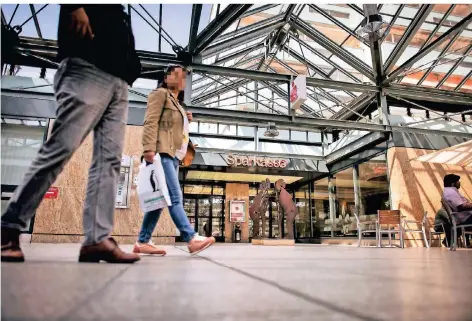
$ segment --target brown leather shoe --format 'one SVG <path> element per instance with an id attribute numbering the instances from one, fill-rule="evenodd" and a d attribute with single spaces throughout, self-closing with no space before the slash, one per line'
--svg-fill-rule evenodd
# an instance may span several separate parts
<path id="1" fill-rule="evenodd" d="M 156 245 L 151 242 L 147 243 L 142 243 L 136 242 L 133 249 L 133 253 L 140 254 L 144 254 L 158 256 L 165 256 L 167 252 L 163 249 L 159 249 Z"/>
<path id="2" fill-rule="evenodd" d="M 193 239 L 189 242 L 188 243 L 188 249 L 190 253 L 192 256 L 197 254 L 201 252 L 209 247 L 215 243 L 216 241 L 214 237 L 204 237 L 197 234 L 196 234 Z"/>
<path id="3" fill-rule="evenodd" d="M 82 246 L 79 257 L 79 262 L 99 263 L 100 261 L 104 261 L 110 263 L 133 263 L 140 260 L 140 256 L 136 254 L 128 253 L 123 252 L 119 247 L 116 241 L 111 237 L 99 243 L 85 246 Z"/>
<path id="4" fill-rule="evenodd" d="M 20 247 L 19 237 L 20 235 L 20 231 L 16 229 L 1 227 L 1 262 L 24 262 L 24 256 L 22 251 Z"/>

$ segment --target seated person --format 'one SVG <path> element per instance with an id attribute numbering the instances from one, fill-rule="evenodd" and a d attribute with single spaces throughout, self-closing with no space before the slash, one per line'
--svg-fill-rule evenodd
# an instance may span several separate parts
<path id="1" fill-rule="evenodd" d="M 451 231 L 452 225 L 450 221 L 447 212 L 443 209 L 445 208 L 441 208 L 437 213 L 435 217 L 434 224 L 434 230 L 437 232 L 444 232 L 445 234 L 445 238 L 442 242 L 442 244 L 446 247 L 450 246 L 451 244 Z"/>
<path id="2" fill-rule="evenodd" d="M 451 208 L 453 212 L 458 212 L 454 216 L 455 220 L 458 225 L 463 225 L 472 224 L 472 203 L 460 194 L 459 190 L 461 186 L 460 180 L 460 176 L 452 174 L 449 174 L 444 177 L 444 187 L 443 198 Z M 470 227 L 465 230 L 471 230 Z"/>

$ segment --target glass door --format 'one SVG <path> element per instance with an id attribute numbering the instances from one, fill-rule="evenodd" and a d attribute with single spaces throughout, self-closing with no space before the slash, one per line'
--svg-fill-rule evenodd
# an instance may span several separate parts
<path id="1" fill-rule="evenodd" d="M 219 196 L 212 196 L 212 203 L 211 220 L 212 224 L 211 235 L 215 237 L 219 241 L 224 241 L 224 198 Z"/>
<path id="2" fill-rule="evenodd" d="M 199 234 L 203 236 L 210 236 L 211 234 L 211 224 L 210 220 L 211 212 L 210 198 L 209 197 L 205 197 L 205 198 L 198 199 L 198 207 L 197 212 L 198 210 L 198 216 L 196 222 L 196 229 Z"/>

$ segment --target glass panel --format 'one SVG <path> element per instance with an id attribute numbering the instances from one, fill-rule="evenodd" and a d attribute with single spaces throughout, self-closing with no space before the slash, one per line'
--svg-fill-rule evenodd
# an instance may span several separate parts
<path id="1" fill-rule="evenodd" d="M 198 231 L 199 235 L 206 236 L 211 236 L 211 234 L 209 222 L 209 218 L 207 217 L 200 217 L 199 215 L 198 222 L 197 233 Z"/>
<path id="2" fill-rule="evenodd" d="M 271 206 L 271 217 L 267 219 L 266 229 L 267 233 L 266 235 L 269 236 L 269 230 L 270 226 L 269 222 L 273 223 L 272 224 L 272 238 L 278 238 L 282 231 L 281 230 L 279 226 L 279 221 L 278 223 L 279 216 L 278 207 L 278 203 L 272 198 L 270 202 Z M 268 214 L 266 214 L 266 217 L 268 217 Z"/>
<path id="3" fill-rule="evenodd" d="M 387 177 L 387 166 L 385 153 L 382 155 L 377 157 L 359 165 L 359 180 L 360 192 L 359 217 L 361 221 L 368 221 L 376 219 L 378 210 L 383 210 L 390 209 L 389 188 Z"/>
<path id="4" fill-rule="evenodd" d="M 291 140 L 298 141 L 307 141 L 307 134 L 306 132 L 298 131 L 291 131 Z"/>
<path id="5" fill-rule="evenodd" d="M 9 185 L 17 185 L 21 184 L 26 173 L 31 163 L 36 156 L 43 141 L 45 131 L 45 127 L 37 127 L 4 123 L 1 127 L 1 166 L 2 184 Z M 10 119 L 5 119 L 6 122 L 11 122 Z M 38 126 L 40 123 L 36 121 Z M 21 120 L 18 120 L 21 124 Z"/>
<path id="6" fill-rule="evenodd" d="M 212 221 L 212 236 L 217 237 L 224 237 L 224 218 L 213 218 Z"/>
<path id="7" fill-rule="evenodd" d="M 335 219 L 333 223 L 334 235 L 337 236 L 346 236 L 355 235 L 357 230 L 356 225 L 356 220 L 354 215 L 355 207 L 353 173 L 353 168 L 349 168 L 338 173 L 333 177 L 332 181 L 335 188 L 335 200 L 336 208 Z"/>
<path id="8" fill-rule="evenodd" d="M 328 177 L 323 179 L 319 180 L 314 183 L 314 191 L 312 192 L 312 196 L 313 234 L 314 238 L 325 237 L 331 237 L 332 224 L 330 219 L 329 202 L 328 181 Z"/>
<path id="9" fill-rule="evenodd" d="M 298 214 L 295 220 L 295 238 L 310 238 L 310 213 L 309 190 L 309 185 L 305 185 L 299 190 L 295 193 L 296 199 L 296 205 L 298 210 Z"/>
<path id="10" fill-rule="evenodd" d="M 212 216 L 213 218 L 217 217 L 221 217 L 223 216 L 224 206 L 224 199 L 221 197 L 213 197 L 212 202 Z"/>
<path id="11" fill-rule="evenodd" d="M 184 197 L 183 203 L 184 209 L 185 212 L 188 217 L 191 224 L 193 224 L 195 223 L 196 205 L 196 201 L 195 199 L 191 199 Z"/>

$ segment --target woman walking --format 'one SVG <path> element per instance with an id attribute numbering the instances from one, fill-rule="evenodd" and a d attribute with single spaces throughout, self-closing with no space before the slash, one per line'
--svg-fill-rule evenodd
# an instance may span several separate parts
<path id="1" fill-rule="evenodd" d="M 189 141 L 189 123 L 192 119 L 192 114 L 184 110 L 182 104 L 186 82 L 186 70 L 180 66 L 169 66 L 165 73 L 164 80 L 160 87 L 152 92 L 148 98 L 147 109 L 145 117 L 143 135 L 143 157 L 147 163 L 153 163 L 156 153 L 160 154 L 162 164 L 172 205 L 168 207 L 172 220 L 180 232 L 182 239 L 187 243 L 190 254 L 195 255 L 215 243 L 214 237 L 204 237 L 197 234 L 191 226 L 183 207 L 182 194 L 178 177 L 179 163 L 185 157 Z M 163 209 L 161 209 L 145 213 L 139 237 L 134 247 L 134 253 L 161 255 L 166 255 L 165 251 L 156 247 L 150 240 Z"/>

